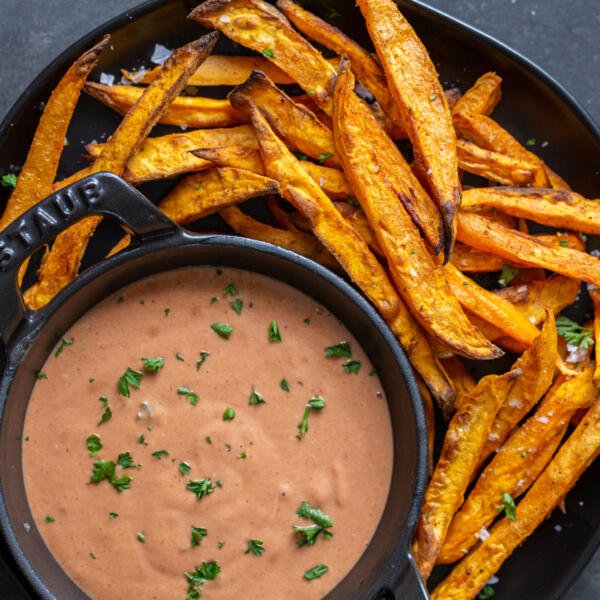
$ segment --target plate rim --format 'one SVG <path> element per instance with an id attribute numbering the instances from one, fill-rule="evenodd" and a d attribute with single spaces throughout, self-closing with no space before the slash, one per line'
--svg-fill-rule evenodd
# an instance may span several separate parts
<path id="1" fill-rule="evenodd" d="M 422 0 L 394 0 L 399 6 L 411 8 L 434 20 L 441 27 L 450 28 L 480 41 L 505 56 L 507 59 L 531 74 L 552 91 L 572 112 L 594 138 L 600 149 L 600 125 L 566 87 L 544 69 L 524 54 L 488 33 L 436 7 L 431 6 Z M 46 64 L 13 103 L 0 122 L 0 140 L 8 133 L 17 117 L 24 109 L 29 100 L 32 90 L 42 86 L 51 73 L 64 72 L 72 62 L 74 55 L 80 54 L 107 33 L 134 21 L 166 5 L 180 2 L 185 4 L 185 0 L 147 0 L 135 7 L 125 10 L 81 36 Z M 574 584 L 600 546 L 600 526 L 590 540 L 582 549 L 578 559 L 565 568 L 561 581 L 550 593 L 548 600 L 560 600 L 565 592 Z"/>

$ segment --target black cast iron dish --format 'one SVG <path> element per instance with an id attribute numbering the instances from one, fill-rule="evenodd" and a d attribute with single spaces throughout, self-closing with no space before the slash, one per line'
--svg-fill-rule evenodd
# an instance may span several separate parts
<path id="1" fill-rule="evenodd" d="M 538 145 L 533 149 L 580 192 L 591 198 L 600 197 L 600 130 L 560 86 L 532 63 L 491 38 L 417 1 L 399 0 L 399 5 L 427 47 L 440 73 L 444 86 L 460 85 L 465 90 L 486 70 L 495 70 L 504 78 L 503 98 L 494 116 L 522 141 L 535 138 Z M 120 76 L 119 69 L 151 66 L 150 58 L 157 42 L 172 49 L 198 37 L 203 31 L 197 24 L 186 21 L 186 15 L 200 0 L 153 0 L 115 19 L 92 32 L 67 50 L 38 77 L 14 106 L 0 127 L 0 168 L 6 170 L 13 164 L 22 164 L 39 117 L 39 108 L 70 64 L 105 33 L 111 33 L 113 49 L 103 56 L 97 71 Z M 600 512 L 596 509 L 600 496 L 600 463 L 587 471 L 567 498 L 567 515 L 554 513 L 505 564 L 498 574 L 500 581 L 494 585 L 497 598 L 535 598 L 539 600 L 558 600 L 589 559 L 600 542 Z M 120 118 L 84 95 L 81 100 L 69 132 L 70 147 L 65 148 L 62 175 L 67 175 L 86 164 L 82 157 L 82 143 L 111 134 Z M 360 13 L 349 0 L 307 0 L 305 6 L 336 25 L 367 47 L 371 47 Z M 90 251 L 95 258 L 100 258 L 114 239 L 112 231 L 105 227 Z M 143 191 L 151 200 L 158 200 L 173 185 L 170 181 L 143 185 Z M 581 323 L 591 317 L 589 302 L 584 298 L 567 313 Z M 222 36 L 214 52 L 222 54 L 242 54 L 246 51 L 240 46 L 235 47 Z M 202 224 L 213 230 L 224 226 L 218 219 L 210 219 Z M 431 583 L 440 579 L 444 569 L 435 569 Z M 153 135 L 171 132 L 173 128 L 157 127 Z M 261 211 L 260 202 L 251 202 L 250 211 Z M 588 239 L 588 248 L 599 247 L 598 240 Z M 329 19 L 333 8 L 342 16 Z M 202 95 L 212 95 L 210 88 L 203 88 Z M 214 95 L 222 97 L 225 90 L 216 89 Z M 8 553 L 0 545 L 0 551 L 9 562 Z M 489 367 L 500 371 L 506 365 Z"/>
<path id="2" fill-rule="evenodd" d="M 409 558 L 408 550 L 426 482 L 426 429 L 418 393 L 410 366 L 395 337 L 370 304 L 340 278 L 324 268 L 295 254 L 265 243 L 228 236 L 207 236 L 186 232 L 163 215 L 142 195 L 111 173 L 89 177 L 47 198 L 0 234 L 0 295 L 3 307 L 0 323 L 7 360 L 0 386 L 0 412 L 2 419 L 0 438 L 0 525 L 20 568 L 38 594 L 43 597 L 74 600 L 87 598 L 60 568 L 42 541 L 27 504 L 21 466 L 21 435 L 28 399 L 35 381 L 35 372 L 40 369 L 60 336 L 75 320 L 100 300 L 128 283 L 154 273 L 188 265 L 218 265 L 249 270 L 271 276 L 307 293 L 342 321 L 365 349 L 381 377 L 393 424 L 394 458 L 392 485 L 382 520 L 366 552 L 348 576 L 326 597 L 331 600 L 423 598 L 427 596 Z M 16 284 L 18 269 L 26 257 L 69 225 L 92 213 L 115 217 L 139 238 L 133 247 L 89 269 L 41 311 L 25 312 Z"/>

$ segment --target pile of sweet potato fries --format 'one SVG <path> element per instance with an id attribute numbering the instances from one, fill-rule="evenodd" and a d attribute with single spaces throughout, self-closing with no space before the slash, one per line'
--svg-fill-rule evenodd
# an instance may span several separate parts
<path id="1" fill-rule="evenodd" d="M 134 184 L 185 175 L 157 206 L 182 226 L 215 212 L 238 234 L 280 245 L 346 274 L 377 309 L 399 339 L 417 374 L 428 421 L 430 450 L 434 440 L 434 400 L 448 424 L 439 458 L 432 469 L 412 552 L 424 581 L 436 564 L 457 563 L 446 579 L 432 591 L 432 599 L 473 599 L 512 552 L 555 509 L 600 451 L 600 291 L 600 259 L 585 252 L 585 234 L 600 234 L 600 203 L 578 195 L 547 165 L 490 117 L 501 97 L 501 76 L 485 72 L 468 91 L 444 90 L 425 47 L 392 0 L 357 0 L 376 54 L 366 50 L 335 27 L 289 0 L 206 0 L 188 17 L 258 54 L 254 56 L 211 56 L 218 34 L 214 31 L 175 51 L 163 65 L 148 71 L 124 72 L 126 84 L 108 86 L 86 81 L 109 40 L 105 39 L 73 63 L 48 100 L 28 154 L 0 221 L 0 230 L 53 191 L 93 172 L 112 171 Z M 124 117 L 107 143 L 86 145 L 91 165 L 62 181 L 55 181 L 66 132 L 82 89 Z M 35 284 L 24 292 L 30 309 L 41 308 L 77 276 L 84 251 L 101 218 L 91 216 L 60 235 L 44 255 Z M 509 371 L 474 380 L 460 357 L 489 361 L 507 351 L 520 355 Z M 557 315 L 575 300 L 585 281 L 596 309 L 595 322 L 586 326 Z M 259 222 L 238 208 L 244 200 L 264 195 L 275 225 Z M 183 93 L 190 86 L 234 86 L 224 100 Z M 156 122 L 186 128 L 184 132 L 147 138 Z M 486 290 L 472 277 L 498 271 L 499 289 Z M 560 229 L 557 233 L 530 235 L 528 221 Z M 480 187 L 462 186 L 463 172 L 479 176 Z M 410 162 L 397 146 L 398 139 L 413 147 Z M 310 41 L 330 50 L 334 58 L 326 58 Z M 113 254 L 131 243 L 127 236 L 112 250 Z M 288 96 L 290 83 L 305 93 Z"/>

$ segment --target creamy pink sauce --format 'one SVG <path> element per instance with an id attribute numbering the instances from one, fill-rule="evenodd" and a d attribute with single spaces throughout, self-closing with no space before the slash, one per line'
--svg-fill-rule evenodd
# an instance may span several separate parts
<path id="1" fill-rule="evenodd" d="M 183 573 L 215 560 L 223 571 L 202 586 L 202 599 L 276 598 L 315 599 L 324 596 L 350 571 L 368 545 L 382 515 L 389 489 L 392 465 L 391 423 L 381 384 L 364 352 L 346 328 L 311 298 L 271 278 L 239 270 L 192 267 L 155 275 L 130 285 L 95 306 L 64 334 L 71 341 L 56 358 L 52 352 L 32 393 L 24 426 L 23 465 L 28 499 L 36 524 L 51 552 L 68 573 L 91 597 L 98 599 L 186 599 L 188 584 Z M 315 544 L 298 548 L 292 526 L 313 524 L 295 515 L 303 500 L 320 509 L 334 521 L 331 539 L 318 538 Z M 109 481 L 89 483 L 95 460 L 114 460 L 123 452 L 130 452 L 137 469 L 116 468 L 116 477 L 132 476 L 130 488 L 119 493 Z M 131 388 L 130 398 L 118 394 L 118 379 L 128 367 L 143 372 L 142 357 L 164 357 L 164 367 L 156 374 L 144 373 L 139 389 Z M 325 358 L 324 348 L 342 341 L 349 341 L 353 359 L 362 362 L 359 374 L 347 374 L 342 366 L 349 358 Z M 310 411 L 308 432 L 299 440 L 299 425 L 308 400 L 317 395 L 325 399 L 326 407 Z M 224 482 L 200 500 L 185 484 L 206 478 Z M 224 321 L 235 328 L 228 340 L 218 337 L 210 325 Z M 95 432 L 104 447 L 94 456 L 89 455 L 85 439 Z M 304 572 L 319 564 L 328 565 L 328 573 L 311 581 L 304 579 Z M 265 551 L 261 556 L 245 553 L 248 539 L 262 540 Z M 207 534 L 197 547 L 191 547 L 191 526 L 206 528 Z M 268 327 L 274 319 L 280 327 L 281 343 L 269 342 Z M 113 417 L 98 426 L 103 411 L 100 397 L 105 395 Z M 266 400 L 262 405 L 248 405 L 252 386 Z M 183 386 L 200 396 L 196 405 L 176 391 Z M 222 419 L 227 406 L 236 409 L 235 420 Z M 210 353 L 198 371 L 195 365 L 202 351 Z M 237 299 L 244 301 L 240 315 L 229 304 Z M 238 288 L 237 296 L 223 294 L 229 283 Z M 191 467 L 186 476 L 178 468 L 183 460 Z M 164 449 L 169 454 L 158 459 L 151 454 Z M 289 393 L 280 388 L 283 377 L 289 384 Z"/>

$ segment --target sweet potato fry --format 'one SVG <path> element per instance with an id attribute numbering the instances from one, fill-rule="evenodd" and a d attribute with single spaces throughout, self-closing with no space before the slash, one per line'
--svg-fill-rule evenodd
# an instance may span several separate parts
<path id="1" fill-rule="evenodd" d="M 229 96 L 229 100 L 234 108 L 247 115 L 247 107 L 250 100 L 257 105 L 273 129 L 295 149 L 331 166 L 339 166 L 331 130 L 319 120 L 313 112 L 305 106 L 297 103 L 280 89 L 262 72 L 253 72 L 247 81 L 233 89 Z"/>
<path id="2" fill-rule="evenodd" d="M 430 476 L 433 471 L 433 458 L 435 439 L 435 413 L 432 396 L 422 378 L 417 373 L 416 380 L 420 395 L 424 412 L 427 430 L 428 454 L 428 472 Z"/>
<path id="3" fill-rule="evenodd" d="M 271 179 L 244 170 L 229 168 L 215 168 L 208 171 L 194 174 L 186 178 L 180 183 L 158 203 L 158 207 L 168 216 L 180 225 L 184 225 L 234 204 L 240 203 L 250 198 L 278 192 L 278 184 Z"/>
<path id="4" fill-rule="evenodd" d="M 188 77 L 211 52 L 217 38 L 217 33 L 211 33 L 175 51 L 165 64 L 160 76 L 145 91 L 142 97 L 127 114 L 91 168 L 90 172 L 110 171 L 118 175 L 122 175 L 131 156 L 137 151 L 168 104 L 184 87 Z M 101 219 L 97 217 L 91 217 L 81 221 L 58 236 L 49 252 L 44 257 L 38 275 L 38 282 L 26 292 L 25 299 L 31 308 L 41 308 L 61 289 L 76 277 L 79 266 L 88 241 Z"/>
<path id="5" fill-rule="evenodd" d="M 568 191 L 572 189 L 567 182 L 551 169 L 546 165 L 544 165 L 544 168 L 549 181 L 553 189 L 558 190 L 566 190 Z"/>
<path id="6" fill-rule="evenodd" d="M 442 364 L 446 372 L 452 381 L 455 392 L 455 407 L 459 409 L 465 397 L 467 397 L 477 385 L 475 381 L 465 365 L 458 356 L 453 356 L 442 360 Z"/>
<path id="7" fill-rule="evenodd" d="M 462 272 L 479 273 L 500 271 L 507 262 L 501 257 L 466 246 L 460 243 L 456 243 L 451 258 L 451 263 L 457 267 Z"/>
<path id="8" fill-rule="evenodd" d="M 245 214 L 236 205 L 221 210 L 219 214 L 235 232 L 246 237 L 263 241 L 277 245 L 313 260 L 331 269 L 339 271 L 339 263 L 322 245 L 314 236 L 302 232 L 285 230 L 273 227 L 260 222 Z"/>
<path id="9" fill-rule="evenodd" d="M 187 85 L 196 86 L 234 86 L 243 83 L 255 69 L 265 72 L 276 84 L 293 84 L 293 80 L 274 64 L 262 56 L 240 56 L 218 55 L 210 55 L 206 60 L 190 78 Z M 130 71 L 122 70 L 123 75 L 134 84 L 150 84 L 158 75 L 162 67 L 158 66 L 150 70 Z"/>
<path id="10" fill-rule="evenodd" d="M 372 142 L 372 138 L 378 133 L 385 134 L 379 127 L 363 102 L 354 92 L 354 78 L 346 63 L 342 61 L 335 91 L 334 132 L 336 146 L 346 173 L 387 259 L 392 278 L 415 317 L 427 331 L 461 354 L 482 359 L 496 357 L 498 353 L 469 322 L 449 287 L 442 268 L 435 263 L 419 234 L 387 179 L 386 157 L 377 151 L 382 146 Z"/>
<path id="11" fill-rule="evenodd" d="M 516 370 L 500 375 L 489 375 L 481 379 L 477 385 L 463 401 L 451 420 L 446 435 L 441 454 L 426 491 L 413 546 L 413 555 L 422 578 L 427 579 L 435 563 L 451 520 L 463 500 L 463 496 L 478 464 L 479 453 L 484 444 L 489 432 L 491 424 L 498 409 L 505 399 L 520 372 Z"/>
<path id="12" fill-rule="evenodd" d="M 184 133 L 166 135 L 147 139 L 129 161 L 123 177 L 134 185 L 148 181 L 173 177 L 184 173 L 198 171 L 215 166 L 208 160 L 200 159 L 189 151 L 199 148 L 210 149 L 232 146 L 241 146 L 258 150 L 258 144 L 253 130 L 248 124 L 234 127 L 221 129 L 200 129 Z M 85 149 L 92 158 L 100 157 L 105 144 L 88 144 Z"/>
<path id="13" fill-rule="evenodd" d="M 226 127 L 244 123 L 248 120 L 242 115 L 236 111 L 226 99 L 216 99 L 197 96 L 178 96 L 173 99 L 162 114 L 158 122 L 162 124 L 194 128 Z M 84 87 L 87 93 L 118 113 L 124 115 L 139 101 L 146 88 L 127 85 L 114 85 L 110 86 L 90 82 Z"/>
<path id="14" fill-rule="evenodd" d="M 262 0 L 207 0 L 195 8 L 188 16 L 206 27 L 217 29 L 234 41 L 261 54 L 286 73 L 307 92 L 325 113 L 332 114 L 332 95 L 335 78 L 335 70 L 330 63 L 326 61 L 320 53 L 293 29 L 288 20 L 272 5 Z"/>
<path id="15" fill-rule="evenodd" d="M 582 280 L 600 286 L 600 260 L 583 252 L 559 245 L 555 246 L 549 246 L 532 236 L 503 227 L 486 218 L 464 210 L 459 216 L 458 223 L 458 240 L 467 245 L 500 256 L 511 262 L 548 269 L 571 278 Z"/>
<path id="16" fill-rule="evenodd" d="M 249 170 L 258 174 L 264 174 L 264 167 L 258 149 L 241 146 L 226 146 L 219 148 L 209 148 L 192 151 L 195 156 L 208 160 L 220 166 L 227 166 Z M 342 171 L 332 168 L 319 165 L 306 160 L 301 160 L 300 165 L 331 199 L 343 199 L 351 197 L 353 193 Z"/>
<path id="17" fill-rule="evenodd" d="M 491 531 L 491 535 L 453 569 L 449 576 L 437 587 L 431 596 L 432 600 L 463 600 L 474 597 L 517 546 L 523 542 L 545 519 L 574 485 L 584 471 L 600 453 L 600 401 L 596 400 L 583 419 L 518 505 L 516 519 L 503 518 Z"/>
<path id="18" fill-rule="evenodd" d="M 396 131 L 394 136 L 395 140 L 403 136 L 402 121 L 398 108 L 392 99 L 383 70 L 377 60 L 361 46 L 338 29 L 290 0 L 278 0 L 276 5 L 282 12 L 303 34 L 339 55 L 347 57 L 351 62 L 352 68 L 357 78 L 366 89 L 371 92 L 384 112 L 391 120 Z"/>
<path id="19" fill-rule="evenodd" d="M 70 120 L 87 77 L 97 62 L 100 55 L 109 42 L 108 36 L 77 59 L 64 75 L 52 93 L 45 106 L 31 144 L 27 157 L 19 175 L 16 186 L 10 197 L 0 220 L 0 231 L 20 215 L 52 192 L 52 187 L 64 145 Z"/>
<path id="20" fill-rule="evenodd" d="M 455 295 L 462 307 L 498 328 L 506 335 L 528 347 L 539 334 L 539 330 L 516 308 L 508 301 L 483 288 L 460 272 L 451 262 L 444 266 L 445 275 L 452 291 Z"/>
<path id="21" fill-rule="evenodd" d="M 491 462 L 485 469 L 465 502 L 453 519 L 438 559 L 438 563 L 450 563 L 461 559 L 475 543 L 480 529 L 489 527 L 498 514 L 498 507 L 502 505 L 501 498 L 504 493 L 509 493 L 513 499 L 523 495 L 547 465 L 561 440 L 571 417 L 576 410 L 589 407 L 597 394 L 592 379 L 593 365 L 589 364 L 573 378 L 561 377 L 548 393 L 534 414 L 501 446 Z"/>
<path id="22" fill-rule="evenodd" d="M 501 98 L 501 87 L 502 79 L 495 72 L 487 72 L 480 77 L 464 94 L 455 104 L 452 111 L 458 113 L 462 112 L 487 115 L 491 114 Z"/>
<path id="23" fill-rule="evenodd" d="M 484 149 L 470 142 L 463 140 L 457 140 L 457 148 L 459 167 L 464 171 L 507 185 L 525 186 L 533 183 L 539 165 L 489 150 Z M 465 194 L 463 191 L 463 204 Z"/>
<path id="24" fill-rule="evenodd" d="M 284 201 L 279 196 L 273 195 L 267 195 L 264 200 L 268 211 L 275 224 L 282 229 L 293 231 L 297 231 L 301 230 L 292 222 L 292 213 L 288 212 L 283 206 Z"/>
<path id="25" fill-rule="evenodd" d="M 526 376 L 519 379 L 513 387 L 506 401 L 500 408 L 492 424 L 489 437 L 480 455 L 480 465 L 484 462 L 493 452 L 503 444 L 511 432 L 546 392 L 550 386 L 554 376 L 557 357 L 557 337 L 555 319 L 551 309 L 545 309 L 545 321 L 540 335 L 534 342 L 528 351 L 524 353 L 514 366 L 522 369 Z"/>
<path id="26" fill-rule="evenodd" d="M 593 326 L 594 330 L 594 339 L 595 361 L 596 365 L 593 378 L 597 386 L 600 382 L 600 290 L 596 288 L 588 288 L 588 292 L 593 303 L 594 309 L 594 322 Z"/>
<path id="27" fill-rule="evenodd" d="M 546 225 L 568 229 L 579 232 L 594 234 L 600 234 L 600 204 L 595 200 L 588 200 L 575 192 L 563 190 L 543 189 L 525 189 L 510 187 L 490 187 L 469 189 L 463 193 L 463 203 L 466 208 L 483 206 L 490 207 L 517 217 L 524 218 Z"/>
<path id="28" fill-rule="evenodd" d="M 520 160 L 538 165 L 532 183 L 533 187 L 540 188 L 548 187 L 548 180 L 543 161 L 533 153 L 527 150 L 512 136 L 494 120 L 483 114 L 455 111 L 453 115 L 453 123 L 458 137 L 471 142 L 482 148 L 496 152 Z"/>
<path id="29" fill-rule="evenodd" d="M 385 72 L 392 96 L 400 111 L 404 128 L 412 143 L 417 163 L 441 212 L 444 228 L 446 260 L 450 256 L 456 235 L 456 216 L 461 200 L 461 188 L 458 176 L 458 164 L 456 148 L 456 137 L 448 104 L 433 64 L 425 48 L 410 25 L 403 16 L 393 0 L 358 0 L 358 4 L 365 18 L 367 27 Z"/>

